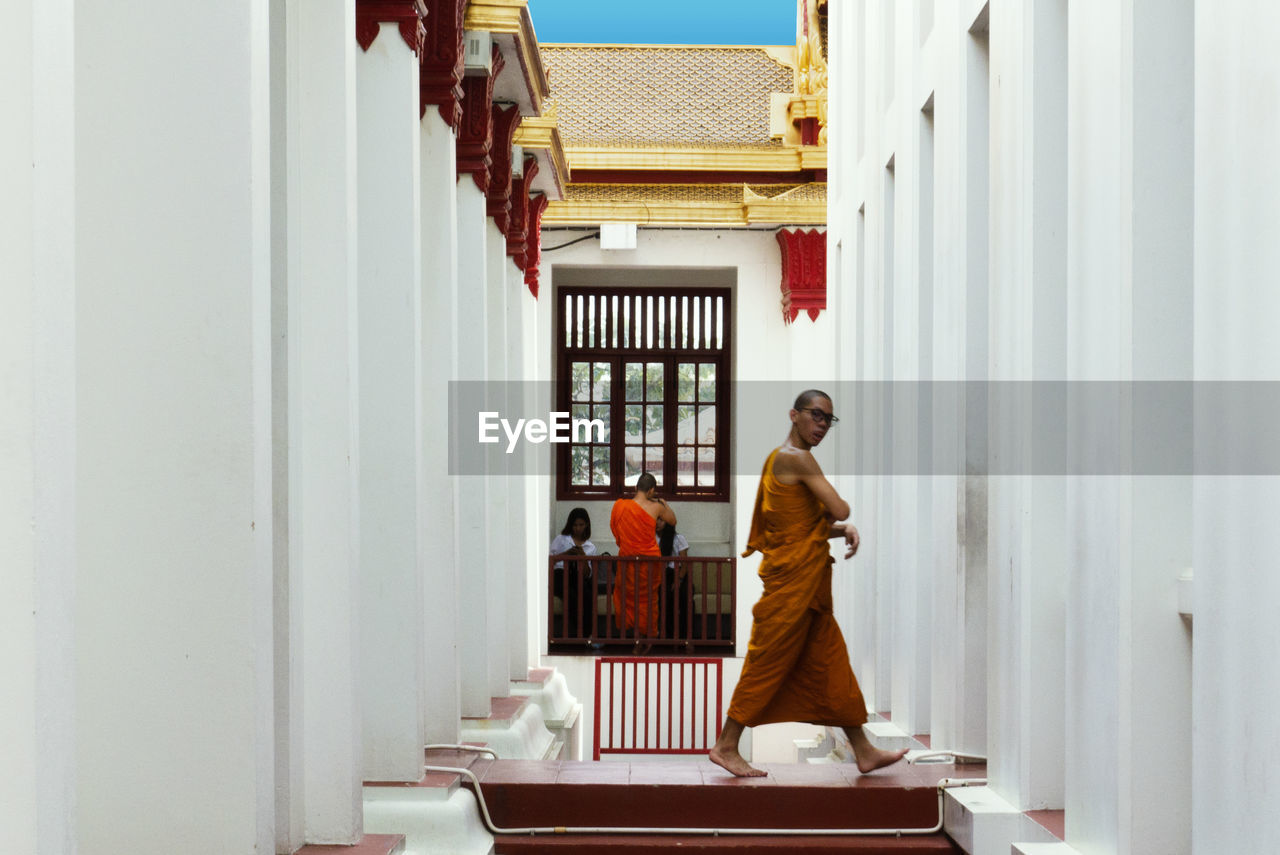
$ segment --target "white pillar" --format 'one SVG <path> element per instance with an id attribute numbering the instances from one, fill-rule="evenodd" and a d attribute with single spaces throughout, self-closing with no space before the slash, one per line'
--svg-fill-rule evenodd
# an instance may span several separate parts
<path id="1" fill-rule="evenodd" d="M 1121 467 L 1140 457 L 1155 435 L 1139 398 L 1106 400 L 1091 386 L 1076 384 L 1069 421 L 1072 462 L 1096 467 L 1102 474 L 1068 479 L 1069 576 L 1066 621 L 1067 669 L 1073 702 L 1066 715 L 1066 809 L 1068 842 L 1083 850 L 1189 852 L 1190 646 L 1175 606 L 1177 578 L 1190 561 L 1190 485 L 1184 476 L 1128 477 Z M 1190 111 L 1194 44 L 1190 1 L 1131 0 L 1121 4 L 1097 2 L 1071 6 L 1069 39 L 1068 376 L 1077 381 L 1186 379 L 1191 369 L 1192 128 Z M 1076 402 L 1086 402 L 1097 417 L 1084 422 Z"/>
<path id="2" fill-rule="evenodd" d="M 425 649 L 423 600 L 425 555 L 419 527 L 419 455 L 424 418 L 418 374 L 421 369 L 421 278 L 419 176 L 420 135 L 418 57 L 401 36 L 398 23 L 384 22 L 368 50 L 357 51 L 358 112 L 360 495 L 360 677 L 365 781 L 419 781 L 422 775 L 424 732 L 423 690 Z"/>
<path id="3" fill-rule="evenodd" d="M 432 417 L 449 402 L 449 381 L 458 375 L 455 347 L 458 325 L 456 295 L 458 284 L 458 183 L 456 175 L 456 136 L 435 106 L 428 106 L 421 120 L 420 147 L 422 280 L 420 395 L 425 414 L 420 440 L 423 471 L 420 483 L 424 490 L 419 527 L 425 536 L 427 549 L 422 608 L 425 619 L 425 738 L 428 743 L 457 743 L 460 733 L 459 621 L 460 605 L 459 564 L 454 553 L 455 491 L 449 471 L 448 419 Z"/>
<path id="4" fill-rule="evenodd" d="M 488 651 L 489 615 L 487 594 L 490 541 L 487 519 L 488 477 L 480 473 L 459 475 L 456 480 L 455 548 L 460 576 L 459 618 L 461 625 L 458 638 L 461 679 L 461 706 L 463 716 L 487 716 L 490 710 L 491 686 Z M 488 350 L 486 340 L 490 332 L 486 317 L 486 197 L 469 175 L 463 174 L 457 182 L 458 216 L 458 280 L 455 300 L 459 333 L 455 342 L 458 381 L 477 384 L 487 379 Z M 459 430 L 470 430 L 470 425 L 460 425 Z"/>
<path id="5" fill-rule="evenodd" d="M 1066 377 L 1066 4 L 1060 0 L 1036 0 L 1027 3 L 999 0 L 991 9 L 991 75 L 1002 84 L 992 89 L 991 280 L 990 313 L 991 440 L 988 509 L 991 635 L 988 775 L 992 787 L 1009 803 L 1023 810 L 1063 807 L 1064 719 L 1067 700 L 1064 640 L 1066 579 L 1065 482 L 1060 472 L 1042 473 L 1032 450 L 1043 449 L 1061 424 L 1061 413 L 1034 408 L 1033 390 L 1058 391 Z"/>
<path id="6" fill-rule="evenodd" d="M 510 488 L 508 471 L 509 457 L 504 454 L 501 463 L 487 473 L 486 527 L 488 532 L 488 559 L 482 568 L 487 577 L 487 618 L 488 632 L 484 640 L 487 653 L 490 697 L 505 697 L 510 694 L 507 640 L 508 584 L 513 573 L 510 522 L 508 511 Z M 485 238 L 484 323 L 486 331 L 487 360 L 486 383 L 494 392 L 494 399 L 502 410 L 510 409 L 507 393 L 508 368 L 507 312 L 505 236 L 492 218 L 485 217 Z"/>
<path id="7" fill-rule="evenodd" d="M 271 163 L 272 295 L 271 324 L 272 364 L 272 408 L 273 572 L 275 588 L 273 623 L 275 670 L 275 761 L 276 765 L 275 840 L 276 852 L 293 852 L 305 844 L 305 750 L 299 713 L 302 703 L 301 667 L 288 667 L 301 647 L 303 605 L 300 596 L 292 596 L 293 570 L 290 560 L 290 386 L 290 276 L 301 273 L 289 250 L 290 198 L 296 192 L 289 174 L 294 154 L 290 142 L 295 119 L 291 101 L 295 96 L 289 78 L 296 61 L 291 55 L 290 0 L 270 0 Z"/>
<path id="8" fill-rule="evenodd" d="M 1225 0 L 1195 6 L 1195 104 L 1194 375 L 1197 382 L 1196 459 L 1237 461 L 1236 477 L 1204 473 L 1195 479 L 1193 520 L 1195 585 L 1192 765 L 1195 769 L 1190 820 L 1194 853 L 1280 851 L 1280 826 L 1266 819 L 1275 800 L 1270 760 L 1280 748 L 1274 712 L 1280 704 L 1280 665 L 1273 653 L 1280 645 L 1280 625 L 1271 606 L 1280 598 L 1280 576 L 1274 567 L 1280 551 L 1280 532 L 1272 521 L 1280 496 L 1280 478 L 1251 475 L 1258 459 L 1274 460 L 1275 432 L 1254 427 L 1275 424 L 1275 408 L 1244 402 L 1228 410 L 1200 407 L 1225 392 L 1224 381 L 1266 381 L 1273 386 L 1280 377 L 1280 349 L 1273 331 L 1280 309 L 1280 254 L 1273 236 L 1280 214 L 1280 108 L 1274 83 L 1280 76 L 1280 8 L 1257 0 Z"/>
<path id="9" fill-rule="evenodd" d="M 157 17 L 151 3 L 92 0 L 76 4 L 74 31 L 59 19 L 60 41 L 75 45 L 76 175 L 75 223 L 76 315 L 76 844 L 84 852 L 146 851 L 163 839 L 171 848 L 272 851 L 274 798 L 272 713 L 272 534 L 270 376 L 269 86 L 267 5 L 247 2 L 223 3 L 215 15 Z"/>
<path id="10" fill-rule="evenodd" d="M 301 602 L 297 644 L 291 663 L 299 682 L 290 728 L 302 730 L 305 836 L 307 843 L 351 843 L 361 837 L 362 763 L 358 660 L 358 513 L 357 376 L 356 86 L 353 0 L 295 3 L 289 10 L 290 79 L 298 81 L 289 102 L 289 470 L 291 599 Z"/>
<path id="11" fill-rule="evenodd" d="M 873 351 L 869 360 L 869 378 L 877 384 L 880 392 L 871 411 L 875 423 L 869 436 L 873 438 L 870 447 L 878 474 L 873 481 L 874 521 L 870 528 L 870 538 L 874 551 L 876 587 L 875 666 L 869 699 L 876 712 L 892 712 L 895 623 L 897 617 L 895 597 L 896 553 L 893 528 L 896 479 L 893 474 L 894 438 L 893 434 L 894 326 L 897 231 L 896 159 L 876 170 L 878 178 L 871 183 L 878 211 L 875 217 L 878 253 L 873 256 L 878 262 L 867 320 L 876 332 L 868 339 Z M 895 7 L 881 7 L 881 14 L 894 16 Z M 889 48 L 890 64 L 893 51 Z"/>
<path id="12" fill-rule="evenodd" d="M 888 531 L 892 552 L 892 651 L 890 707 L 894 723 L 911 735 L 930 732 L 931 572 L 929 564 L 930 479 L 919 477 L 921 420 L 920 381 L 929 376 L 932 365 L 922 365 L 922 356 L 928 356 L 932 330 L 922 328 L 922 311 L 930 308 L 932 277 L 932 120 L 923 115 L 915 84 L 915 63 L 910 61 L 912 45 L 917 43 L 915 10 L 908 4 L 895 4 L 897 56 L 907 58 L 897 68 L 899 103 L 893 117 L 900 143 L 895 158 L 895 234 L 892 309 L 892 351 L 888 354 L 894 378 L 892 445 L 893 494 Z"/>
<path id="13" fill-rule="evenodd" d="M 525 680 L 533 660 L 529 639 L 530 603 L 538 599 L 530 581 L 543 562 L 531 562 L 528 538 L 530 524 L 525 486 L 529 476 L 525 464 L 528 454 L 522 452 L 513 463 L 508 476 L 508 531 L 509 565 L 505 574 L 507 643 L 506 648 L 508 677 L 512 680 Z M 533 300 L 524 284 L 522 273 L 508 255 L 505 260 L 506 337 L 507 341 L 509 406 L 520 417 L 545 417 L 530 408 L 532 401 L 529 387 L 530 375 L 525 356 L 528 333 L 525 316 L 525 305 Z"/>
<path id="14" fill-rule="evenodd" d="M 550 454 L 534 465 L 536 475 L 526 476 L 526 492 L 529 497 L 530 521 L 529 535 L 531 564 L 537 567 L 529 597 L 531 650 L 541 654 L 547 646 L 546 606 L 545 593 L 547 583 L 544 558 L 549 542 L 548 533 L 553 494 Z M 533 385 L 530 400 L 535 412 L 551 412 L 555 404 L 551 397 L 552 327 L 553 290 L 551 286 L 551 263 L 542 264 L 539 276 L 539 296 L 535 298 L 526 285 L 522 295 L 526 308 L 527 327 L 526 350 L 529 365 L 537 382 Z"/>
<path id="15" fill-rule="evenodd" d="M 61 855 L 75 850 L 74 597 L 76 560 L 75 511 L 75 267 L 74 46 L 68 42 L 68 28 L 74 24 L 74 3 L 31 1 L 14 5 L 15 14 L 0 31 L 0 101 L 9 105 L 6 132 L 0 136 L 0 283 L 0 439 L 0 609 L 0 683 L 6 687 L 0 706 L 0 744 L 7 746 L 8 772 L 0 785 L 0 803 L 7 807 L 6 847 L 36 855 Z"/>
<path id="16" fill-rule="evenodd" d="M 934 433 L 932 451 L 937 466 L 953 473 L 934 481 L 931 498 L 933 526 L 933 628 L 931 707 L 931 745 L 983 755 L 987 749 L 987 627 L 986 478 L 972 473 L 971 464 L 985 466 L 985 445 L 978 440 L 986 431 L 985 411 L 969 405 L 965 383 L 982 384 L 986 381 L 987 339 L 988 58 L 986 33 L 972 30 L 973 14 L 955 4 L 938 5 L 933 39 L 938 76 L 934 97 L 935 203 L 932 378 L 940 384 L 933 402 Z"/>

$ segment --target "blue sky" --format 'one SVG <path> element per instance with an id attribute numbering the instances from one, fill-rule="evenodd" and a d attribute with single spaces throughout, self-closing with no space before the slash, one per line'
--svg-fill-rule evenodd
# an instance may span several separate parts
<path id="1" fill-rule="evenodd" d="M 796 0 L 529 0 L 529 7 L 538 41 L 543 43 L 566 42 L 651 43 L 668 44 L 795 44 Z"/>

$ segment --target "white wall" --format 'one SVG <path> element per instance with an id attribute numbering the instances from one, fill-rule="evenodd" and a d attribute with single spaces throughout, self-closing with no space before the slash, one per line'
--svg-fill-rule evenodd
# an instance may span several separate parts
<path id="1" fill-rule="evenodd" d="M 75 17 L 72 2 L 13 4 L 9 24 L 0 31 L 0 102 L 6 103 L 6 131 L 0 138 L 0 384 L 0 525 L 0 681 L 6 688 L 0 703 L 0 743 L 6 745 L 11 767 L 0 788 L 12 850 L 42 855 L 75 851 L 75 772 L 74 603 L 75 573 L 75 274 L 74 49 L 66 34 Z"/>
<path id="2" fill-rule="evenodd" d="M 995 393 L 984 381 L 1187 380 L 1191 370 L 1190 254 L 1192 213 L 1190 136 L 1192 24 L 1190 4 L 1026 2 L 898 3 L 864 0 L 832 7 L 831 289 L 842 294 L 837 323 L 859 339 L 840 348 L 840 375 L 848 380 L 964 380 Z M 1186 631 L 1169 604 L 1178 564 L 1190 561 L 1190 483 L 1185 477 L 1074 479 L 1032 465 L 1032 443 L 1063 424 L 1061 413 L 1007 394 L 991 397 L 991 410 L 947 396 L 955 429 L 933 435 L 933 450 L 969 463 L 921 483 L 903 475 L 876 478 L 876 467 L 910 461 L 911 430 L 899 423 L 886 443 L 881 415 L 863 406 L 860 444 L 871 451 L 852 487 L 875 535 L 892 531 L 892 543 L 867 542 L 866 579 L 843 595 L 859 629 L 854 660 L 871 704 L 933 735 L 933 745 L 988 754 L 991 787 L 1021 809 L 1067 807 L 1068 842 L 1096 852 L 1189 852 L 1190 659 Z M 1114 425 L 1081 424 L 1073 445 L 1081 461 L 1128 436 L 1136 448 L 1150 432 L 1117 411 Z M 931 603 L 912 597 L 918 583 L 931 587 Z M 913 413 L 895 401 L 896 416 L 914 422 Z"/>

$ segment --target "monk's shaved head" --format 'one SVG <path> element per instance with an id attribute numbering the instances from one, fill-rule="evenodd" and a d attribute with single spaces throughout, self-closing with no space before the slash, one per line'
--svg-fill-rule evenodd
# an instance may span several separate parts
<path id="1" fill-rule="evenodd" d="M 815 398 L 821 398 L 831 402 L 832 400 L 828 394 L 820 390 L 814 389 L 804 390 L 796 399 L 792 409 L 800 410 L 809 406 Z"/>
<path id="2" fill-rule="evenodd" d="M 644 472 L 639 477 L 636 484 L 636 490 L 644 494 L 657 487 L 657 480 L 650 472 Z"/>

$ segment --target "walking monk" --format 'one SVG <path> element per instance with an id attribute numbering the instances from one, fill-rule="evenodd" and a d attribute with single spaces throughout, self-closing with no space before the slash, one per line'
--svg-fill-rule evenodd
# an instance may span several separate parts
<path id="1" fill-rule="evenodd" d="M 672 525 L 676 525 L 676 516 L 662 499 L 656 498 L 657 481 L 652 474 L 645 472 L 637 480 L 634 497 L 618 499 L 612 508 L 610 524 L 620 556 L 661 556 L 655 534 L 655 521 L 659 518 Z M 637 628 L 637 637 L 643 634 L 651 637 L 656 634 L 663 568 L 660 562 L 620 562 L 618 577 L 613 594 L 615 608 L 623 628 Z"/>
<path id="2" fill-rule="evenodd" d="M 846 559 L 856 552 L 860 538 L 854 525 L 834 522 L 849 516 L 850 508 L 824 476 L 811 451 L 836 422 L 830 397 L 815 389 L 800 394 L 790 411 L 791 429 L 786 441 L 765 460 L 744 558 L 756 550 L 764 553 L 759 575 L 765 585 L 763 595 L 753 610 L 754 621 L 744 667 L 733 696 L 724 728 L 708 759 L 737 776 L 761 776 L 767 774 L 749 765 L 737 749 L 744 727 L 779 722 L 800 722 L 843 727 L 853 748 L 859 770 L 865 773 L 901 760 L 906 751 L 887 752 L 873 747 L 861 728 L 867 720 L 865 702 L 849 663 L 845 643 L 832 612 L 830 538 L 843 538 L 847 545 Z"/>

